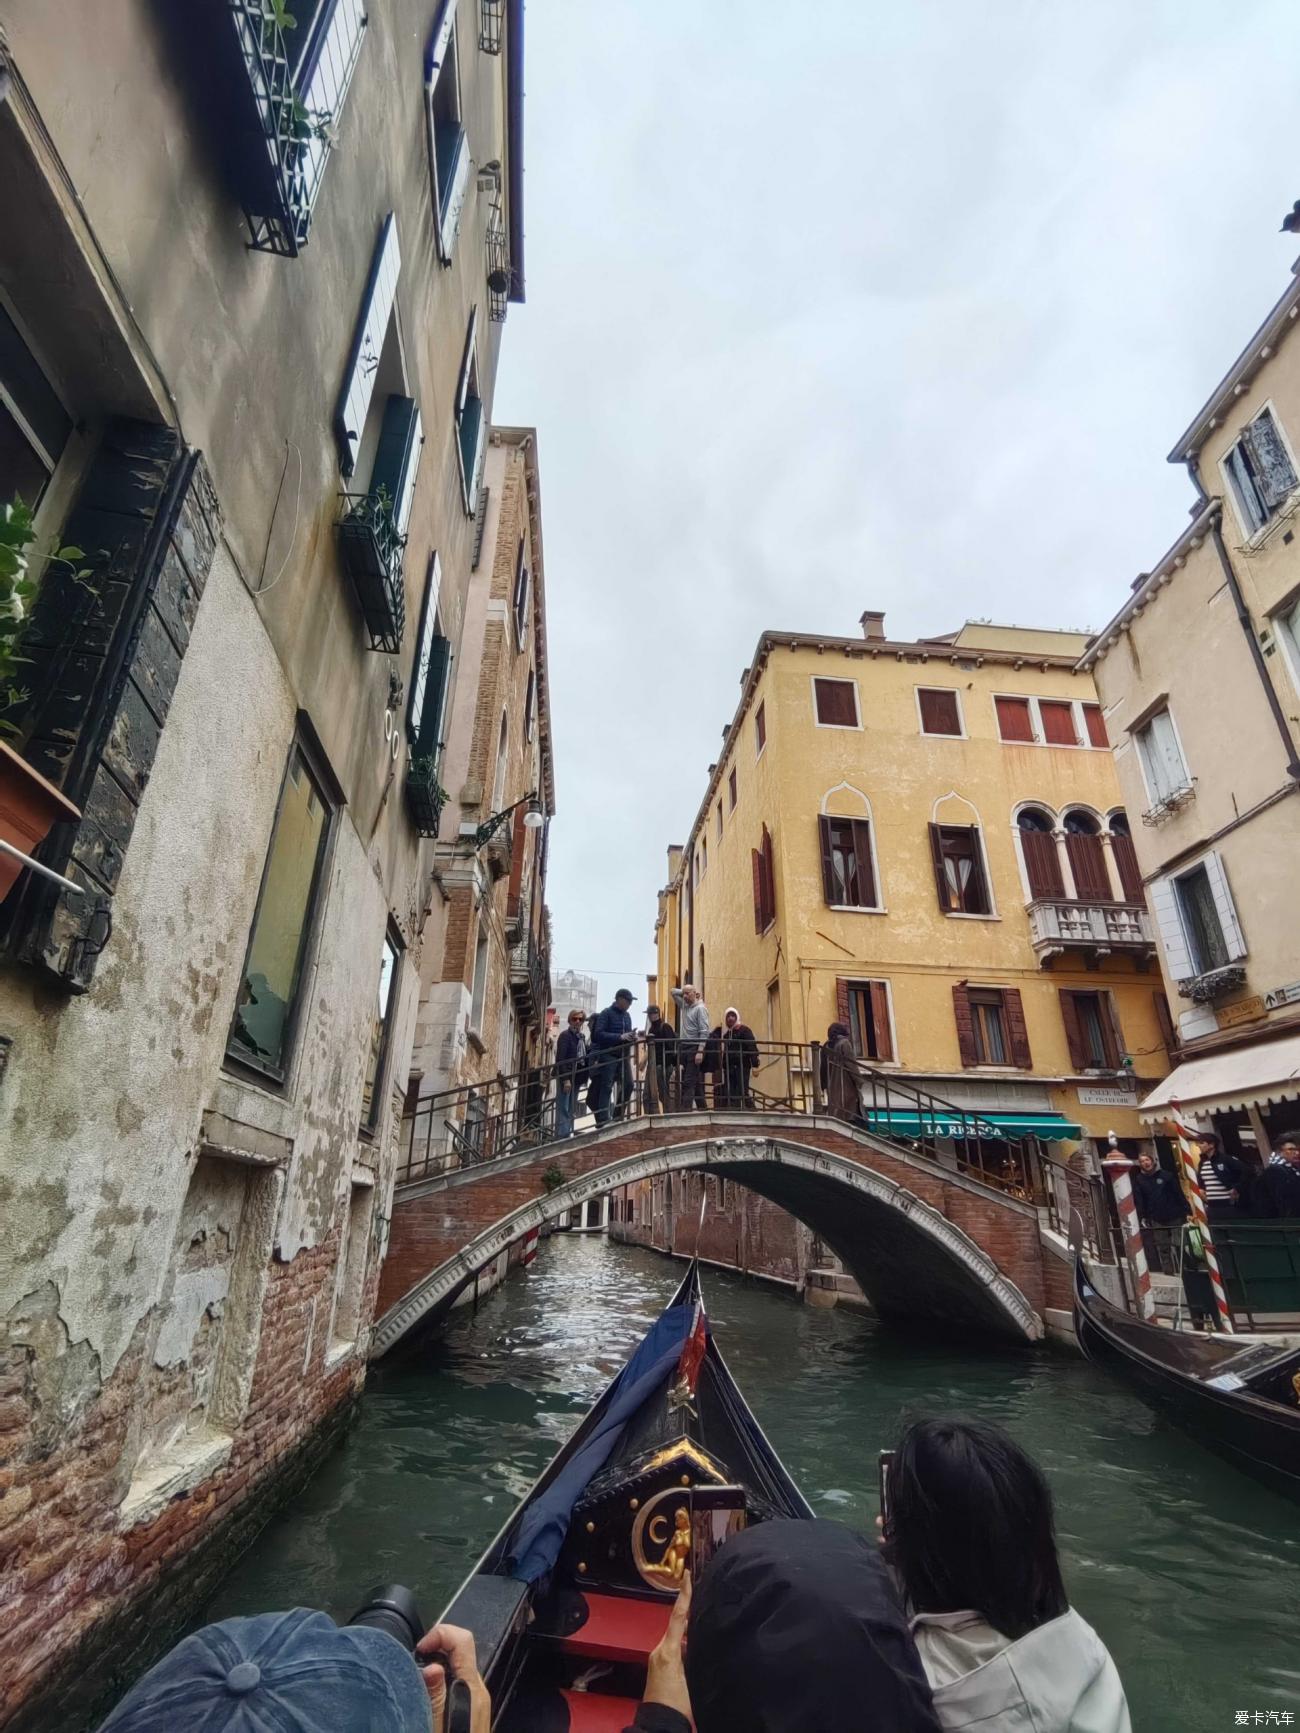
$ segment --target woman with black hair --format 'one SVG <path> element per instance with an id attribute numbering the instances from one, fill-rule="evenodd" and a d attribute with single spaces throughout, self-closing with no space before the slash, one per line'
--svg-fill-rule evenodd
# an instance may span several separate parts
<path id="1" fill-rule="evenodd" d="M 1051 1493 L 1040 1469 L 1001 1428 L 977 1422 L 928 1419 L 907 1429 L 887 1471 L 884 1547 L 912 1614 L 912 1632 L 934 1694 L 934 1706 L 944 1729 L 1033 1729 L 1035 1733 L 1130 1733 L 1129 1713 L 1117 1669 L 1097 1634 L 1068 1604 L 1056 1550 Z"/>

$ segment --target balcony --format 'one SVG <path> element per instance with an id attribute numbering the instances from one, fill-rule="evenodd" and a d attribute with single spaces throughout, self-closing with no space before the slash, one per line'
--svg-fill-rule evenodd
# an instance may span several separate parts
<path id="1" fill-rule="evenodd" d="M 1154 942 L 1148 913 L 1142 905 L 1041 899 L 1027 905 L 1033 946 L 1041 965 L 1070 948 L 1081 949 L 1095 959 L 1114 952 L 1127 953 L 1145 961 L 1154 955 Z"/>
<path id="2" fill-rule="evenodd" d="M 1178 995 L 1199 1004 L 1208 1004 L 1245 985 L 1246 981 L 1246 968 L 1240 964 L 1229 964 L 1177 981 Z"/>
<path id="3" fill-rule="evenodd" d="M 212 89 L 225 97 L 229 121 L 223 130 L 254 249 L 295 258 L 306 242 L 333 141 L 333 133 L 353 74 L 367 22 L 364 0 L 336 0 L 294 71 L 285 27 L 286 6 L 276 0 L 208 0 L 213 24 Z"/>
<path id="4" fill-rule="evenodd" d="M 549 960 L 539 945 L 535 935 L 530 928 L 510 950 L 510 981 L 511 991 L 521 1024 L 525 1027 L 543 1022 L 549 999 Z"/>
<path id="5" fill-rule="evenodd" d="M 479 14 L 480 22 L 479 45 L 482 52 L 493 55 L 499 55 L 502 48 L 505 0 L 479 0 Z"/>
<path id="6" fill-rule="evenodd" d="M 430 756 L 412 758 L 405 786 L 407 809 L 418 835 L 435 839 L 439 832 L 441 816 L 448 796 L 437 778 L 435 760 Z"/>
<path id="7" fill-rule="evenodd" d="M 366 494 L 344 494 L 344 512 L 338 526 L 340 549 L 345 567 L 354 584 L 373 649 L 393 654 L 400 652 L 405 621 L 405 597 L 403 577 L 403 552 L 406 541 L 394 524 L 391 503 L 383 489 Z"/>

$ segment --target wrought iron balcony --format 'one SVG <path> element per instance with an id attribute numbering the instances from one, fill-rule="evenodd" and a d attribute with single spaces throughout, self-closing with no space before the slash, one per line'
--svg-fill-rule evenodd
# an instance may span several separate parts
<path id="1" fill-rule="evenodd" d="M 523 1025 L 540 1024 L 545 1015 L 549 994 L 549 964 L 537 941 L 535 934 L 529 929 L 510 951 L 510 986 L 518 1014 Z"/>
<path id="2" fill-rule="evenodd" d="M 1154 944 L 1149 915 L 1144 907 L 1134 904 L 1096 903 L 1041 898 L 1028 905 L 1032 944 L 1041 963 L 1071 947 L 1084 949 L 1098 956 L 1117 950 L 1141 956 L 1154 955 Z"/>
<path id="3" fill-rule="evenodd" d="M 479 46 L 484 53 L 499 55 L 502 47 L 505 0 L 479 0 Z"/>
<path id="4" fill-rule="evenodd" d="M 344 512 L 338 527 L 342 559 L 355 587 L 373 649 L 395 654 L 400 651 L 405 621 L 405 598 L 403 576 L 403 555 L 405 540 L 395 527 L 391 503 L 383 489 L 369 494 L 344 494 Z"/>
<path id="5" fill-rule="evenodd" d="M 495 322 L 504 321 L 507 316 L 511 283 L 509 245 L 499 196 L 490 208 L 485 240 L 486 262 L 486 281 L 490 319 Z"/>
<path id="6" fill-rule="evenodd" d="M 1243 986 L 1246 981 L 1246 968 L 1240 964 L 1229 964 L 1177 981 L 1179 995 L 1196 1003 L 1207 1004 Z"/>
<path id="7" fill-rule="evenodd" d="M 418 834 L 425 837 L 436 838 L 439 832 L 441 816 L 448 797 L 437 776 L 435 760 L 429 756 L 412 758 L 405 785 L 405 795 L 408 812 Z"/>
<path id="8" fill-rule="evenodd" d="M 215 16 L 213 88 L 229 96 L 233 122 L 225 131 L 254 249 L 295 258 L 305 243 L 333 142 L 333 133 L 355 66 L 367 22 L 364 0 L 335 0 L 311 40 L 304 43 L 296 73 L 286 37 L 292 0 L 206 0 Z"/>

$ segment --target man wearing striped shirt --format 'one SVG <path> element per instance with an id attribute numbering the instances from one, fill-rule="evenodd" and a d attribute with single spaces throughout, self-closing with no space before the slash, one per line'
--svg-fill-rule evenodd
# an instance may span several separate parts
<path id="1" fill-rule="evenodd" d="M 1210 1222 L 1238 1220 L 1246 1214 L 1247 1175 L 1242 1161 L 1224 1152 L 1218 1135 L 1208 1131 L 1197 1135 L 1196 1142 L 1200 1155 L 1198 1175 Z"/>

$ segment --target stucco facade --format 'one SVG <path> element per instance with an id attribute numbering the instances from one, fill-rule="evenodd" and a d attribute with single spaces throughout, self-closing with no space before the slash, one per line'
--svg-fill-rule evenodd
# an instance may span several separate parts
<path id="1" fill-rule="evenodd" d="M 21 752 L 83 809 L 81 822 L 56 827 L 39 858 L 84 888 L 80 899 L 27 872 L 0 907 L 0 1378 L 3 1709 L 74 1725 L 59 1696 L 73 1650 L 121 1620 L 189 1551 L 233 1530 L 361 1386 L 426 955 L 442 952 L 448 899 L 429 888 L 436 847 L 410 784 L 430 732 L 420 707 L 432 638 L 458 643 L 478 541 L 487 430 L 506 300 L 522 300 L 522 250 L 495 291 L 487 277 L 523 221 L 517 207 L 522 7 L 506 7 L 505 40 L 483 48 L 477 5 L 411 0 L 366 14 L 346 0 L 294 6 L 304 41 L 289 45 L 261 0 L 188 18 L 140 0 L 48 5 L 0 3 L 0 313 L 7 325 L 3 401 L 29 432 L 0 498 L 37 496 L 40 546 L 82 538 L 91 577 L 76 593 L 52 570 L 36 606 L 29 688 L 11 714 Z M 312 101 L 301 127 L 239 155 L 258 105 L 255 78 L 288 79 Z M 141 1642 L 161 1641 L 186 1604 L 179 1586 Z M 369 588 L 346 522 L 381 565 Z M 277 250 L 262 247 L 278 200 Z"/>
<path id="2" fill-rule="evenodd" d="M 1121 793 L 1098 723 L 1092 681 L 1074 670 L 1083 635 L 972 625 L 946 638 L 903 643 L 886 639 L 880 617 L 867 614 L 862 639 L 810 640 L 775 632 L 762 637 L 690 837 L 671 857 L 657 925 L 659 994 L 689 978 L 701 984 L 713 1024 L 734 1004 L 761 1041 L 807 1044 L 838 1019 L 850 1024 L 860 1056 L 880 1075 L 909 1078 L 943 1100 L 989 1113 L 1056 1114 L 1090 1139 L 1142 1137 L 1136 1079 L 1155 1081 L 1167 1068 L 1147 911 L 1133 899 Z M 967 895 L 973 911 L 944 906 L 945 871 L 983 881 L 983 898 Z M 949 844 L 975 849 L 971 866 L 937 857 Z M 1074 1136 L 1059 1135 L 1057 1154 L 1075 1147 Z M 987 1009 L 995 1025 L 971 1034 Z M 1074 745 L 1048 743 L 1070 732 Z"/>
<path id="3" fill-rule="evenodd" d="M 1296 1119 L 1300 1069 L 1300 928 L 1295 920 L 1294 862 L 1300 838 L 1300 565 L 1293 528 L 1300 505 L 1300 341 L 1300 280 L 1294 279 L 1169 455 L 1187 467 L 1194 491 L 1189 523 L 1149 572 L 1139 573 L 1123 606 L 1080 659 L 1098 683 L 1127 809 L 1146 818 L 1134 832 L 1178 1032 L 1180 1066 L 1153 1099 L 1154 1110 L 1176 1097 L 1187 1114 L 1211 1119 L 1245 1154 L 1267 1155 L 1272 1135 Z"/>

